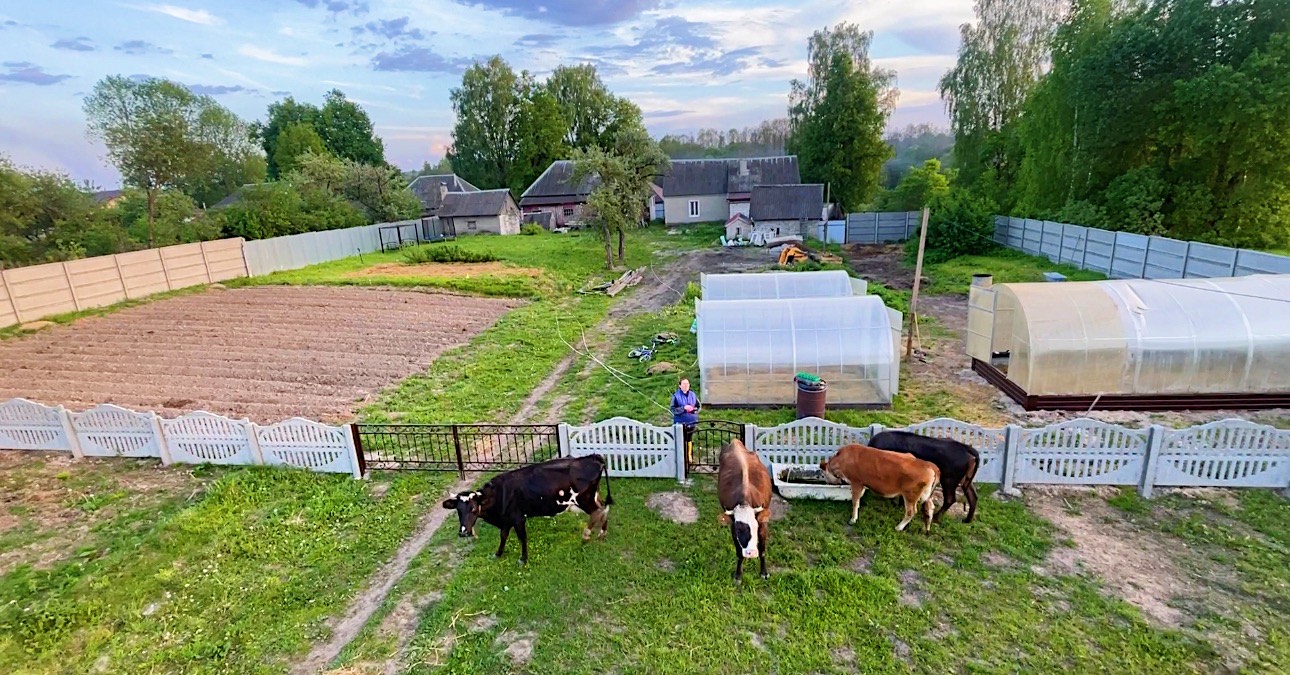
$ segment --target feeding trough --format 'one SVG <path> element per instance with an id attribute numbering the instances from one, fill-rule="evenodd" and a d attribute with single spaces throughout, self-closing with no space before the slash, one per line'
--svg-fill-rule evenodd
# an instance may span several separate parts
<path id="1" fill-rule="evenodd" d="M 825 482 L 818 465 L 778 464 L 771 463 L 773 485 L 784 499 L 796 499 L 800 498 L 823 500 L 848 501 L 851 497 L 850 485 L 834 485 Z"/>

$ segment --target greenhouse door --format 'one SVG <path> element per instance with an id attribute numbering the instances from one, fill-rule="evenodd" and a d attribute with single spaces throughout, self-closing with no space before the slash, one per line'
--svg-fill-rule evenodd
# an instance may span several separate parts
<path id="1" fill-rule="evenodd" d="M 698 473 L 715 473 L 718 468 L 719 455 L 723 447 L 731 440 L 743 440 L 745 427 L 742 423 L 717 420 L 702 420 L 697 423 L 692 440 L 692 445 L 687 455 L 687 471 Z"/>

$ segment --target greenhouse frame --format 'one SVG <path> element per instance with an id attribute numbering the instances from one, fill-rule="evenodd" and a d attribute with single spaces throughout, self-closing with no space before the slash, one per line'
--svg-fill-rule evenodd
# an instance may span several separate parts
<path id="1" fill-rule="evenodd" d="M 877 296 L 855 295 L 840 297 L 696 301 L 700 398 L 705 406 L 733 406 L 744 407 L 793 405 L 796 398 L 795 373 L 808 372 L 826 380 L 828 407 L 887 407 L 898 390 L 901 313 L 888 309 Z"/>
<path id="2" fill-rule="evenodd" d="M 1001 284 L 994 287 L 984 280 L 970 289 L 967 348 L 975 370 L 1028 409 L 1102 409 L 1255 408 L 1290 407 L 1290 275 L 1255 275 L 1229 278 Z"/>
<path id="3" fill-rule="evenodd" d="M 714 274 L 701 274 L 700 281 L 702 298 L 709 301 L 827 297 L 844 297 L 865 295 L 868 286 L 864 280 L 852 278 L 845 270 L 798 272 L 783 271 L 758 273 Z"/>

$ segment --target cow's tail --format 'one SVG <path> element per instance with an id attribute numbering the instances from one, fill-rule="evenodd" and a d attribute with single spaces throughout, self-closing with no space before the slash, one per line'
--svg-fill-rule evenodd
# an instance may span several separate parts
<path id="1" fill-rule="evenodd" d="M 613 502 L 610 485 L 610 477 L 608 463 L 607 459 L 598 455 L 602 463 L 606 489 L 606 496 L 604 504 L 605 506 L 609 506 L 613 504 Z"/>
<path id="2" fill-rule="evenodd" d="M 963 486 L 972 485 L 980 464 L 979 452 L 972 446 L 965 443 L 964 446 L 969 450 L 971 458 L 970 466 L 963 480 Z"/>

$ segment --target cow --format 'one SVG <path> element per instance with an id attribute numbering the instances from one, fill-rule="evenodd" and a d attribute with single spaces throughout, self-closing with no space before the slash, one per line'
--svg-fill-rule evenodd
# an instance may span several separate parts
<path id="1" fill-rule="evenodd" d="M 732 440 L 720 452 L 717 484 L 719 501 L 722 509 L 721 523 L 729 524 L 736 555 L 735 580 L 741 582 L 744 560 L 760 557 L 760 574 L 763 579 L 768 578 L 766 555 L 769 527 L 772 486 L 769 472 L 756 454 L 749 452 L 740 440 Z"/>
<path id="2" fill-rule="evenodd" d="M 857 521 L 860 499 L 869 488 L 885 497 L 903 497 L 906 517 L 895 528 L 901 532 L 915 516 L 921 503 L 924 513 L 925 532 L 930 532 L 934 504 L 930 495 L 939 479 L 939 471 L 936 465 L 905 453 L 887 451 L 857 444 L 843 446 L 833 457 L 821 462 L 820 467 L 828 484 L 850 484 L 852 496 L 852 513 L 849 523 L 853 524 Z"/>
<path id="3" fill-rule="evenodd" d="M 459 537 L 473 537 L 475 524 L 479 518 L 499 528 L 502 533 L 495 557 L 502 557 L 511 529 L 515 530 L 522 547 L 521 564 L 527 564 L 529 555 L 526 518 L 538 516 L 553 516 L 569 511 L 588 514 L 588 522 L 582 533 L 583 542 L 587 542 L 598 527 L 600 540 L 607 536 L 608 508 L 613 502 L 609 487 L 609 474 L 606 460 L 598 453 L 574 458 L 560 458 L 526 466 L 497 475 L 476 491 L 463 492 L 442 502 L 443 508 L 456 511 L 459 518 Z M 606 482 L 606 496 L 602 504 L 597 492 L 602 473 Z"/>
<path id="4" fill-rule="evenodd" d="M 943 500 L 933 519 L 938 521 L 943 513 L 956 502 L 957 489 L 962 487 L 968 507 L 964 523 L 971 523 L 974 518 L 977 502 L 977 495 L 974 485 L 974 479 L 980 464 L 979 452 L 971 446 L 951 439 L 934 438 L 904 431 L 884 431 L 872 437 L 868 446 L 889 451 L 907 453 L 936 465 L 939 469 Z"/>

